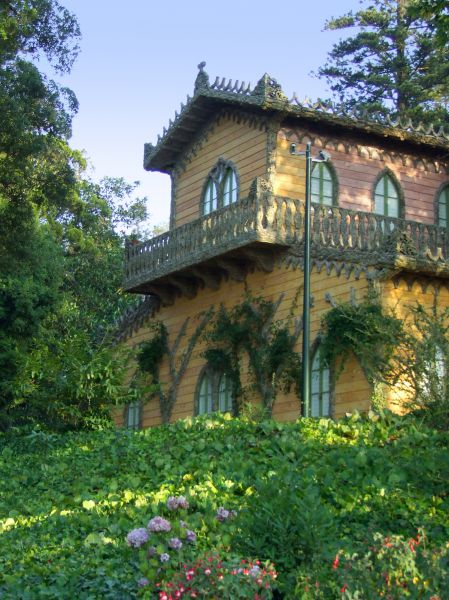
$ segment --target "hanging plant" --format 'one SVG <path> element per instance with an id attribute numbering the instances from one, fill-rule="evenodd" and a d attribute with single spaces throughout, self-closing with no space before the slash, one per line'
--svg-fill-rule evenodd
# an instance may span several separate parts
<path id="1" fill-rule="evenodd" d="M 240 367 L 243 355 L 247 354 L 253 385 L 262 397 L 264 407 L 270 415 L 280 386 L 285 391 L 289 390 L 292 384 L 297 382 L 300 360 L 294 349 L 299 333 L 299 321 L 294 325 L 294 332 L 290 333 L 289 324 L 273 320 L 283 297 L 282 293 L 276 302 L 247 295 L 241 303 L 228 310 L 221 306 L 205 337 L 210 347 L 204 354 L 209 363 L 227 374 L 231 378 L 237 399 L 241 397 L 243 391 L 241 386 Z"/>
<path id="2" fill-rule="evenodd" d="M 347 302 L 338 305 L 325 314 L 323 321 L 323 327 L 324 331 L 320 345 L 320 353 L 326 365 L 337 367 L 336 377 L 340 375 L 349 357 L 353 354 L 359 361 L 369 381 L 389 381 L 393 376 L 395 350 L 401 345 L 404 335 L 403 322 L 393 315 L 384 314 L 378 297 L 372 294 L 359 304 Z"/>
<path id="3" fill-rule="evenodd" d="M 141 344 L 137 354 L 137 361 L 141 372 L 150 373 L 154 383 L 158 383 L 159 379 L 159 368 L 164 356 L 168 351 L 168 336 L 166 327 L 161 321 L 153 324 L 152 328 L 154 333 L 151 339 Z"/>

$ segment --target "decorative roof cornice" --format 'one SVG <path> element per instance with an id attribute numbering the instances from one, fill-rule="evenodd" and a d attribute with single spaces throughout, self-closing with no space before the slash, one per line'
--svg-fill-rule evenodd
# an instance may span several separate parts
<path id="1" fill-rule="evenodd" d="M 154 316 L 160 307 L 160 303 L 157 297 L 153 295 L 147 295 L 146 297 L 139 297 L 136 303 L 125 310 L 117 321 L 113 331 L 113 338 L 116 344 L 123 342 L 128 338 Z"/>
<path id="2" fill-rule="evenodd" d="M 442 127 L 437 128 L 433 125 L 413 124 L 410 119 L 393 119 L 389 116 L 372 114 L 362 110 L 346 111 L 343 106 L 330 103 L 314 102 L 308 99 L 300 101 L 295 93 L 290 100 L 285 96 L 280 85 L 269 74 L 264 74 L 254 88 L 244 82 L 216 78 L 212 85 L 204 68 L 206 63 L 202 62 L 198 65 L 199 71 L 195 81 L 193 97 L 187 96 L 186 104 L 181 104 L 180 112 L 175 112 L 175 118 L 169 121 L 169 128 L 163 128 L 162 136 L 158 136 L 156 145 L 145 144 L 144 153 L 144 169 L 151 171 L 160 171 L 170 173 L 174 165 L 198 128 L 208 121 L 210 117 L 223 107 L 237 107 L 250 111 L 279 113 L 282 118 L 311 123 L 321 123 L 339 130 L 367 134 L 379 139 L 389 139 L 396 142 L 406 142 L 410 145 L 419 146 L 448 151 L 449 147 L 449 133 Z"/>

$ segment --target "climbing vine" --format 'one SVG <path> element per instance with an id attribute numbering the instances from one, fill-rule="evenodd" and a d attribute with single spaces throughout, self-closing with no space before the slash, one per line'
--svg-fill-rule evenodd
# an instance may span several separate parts
<path id="1" fill-rule="evenodd" d="M 290 321 L 285 323 L 274 318 L 284 295 L 280 295 L 276 302 L 259 297 L 254 297 L 248 294 L 241 303 L 230 309 L 225 309 L 223 305 L 218 310 L 205 336 L 209 347 L 203 354 L 211 366 L 226 372 L 232 382 L 236 404 L 240 407 L 243 391 L 241 380 L 242 357 L 246 354 L 253 385 L 262 397 L 264 408 L 271 415 L 278 389 L 288 391 L 293 384 L 298 384 L 300 359 L 294 349 L 300 330 L 300 323 L 297 319 L 292 326 Z"/>
<path id="2" fill-rule="evenodd" d="M 180 382 L 184 374 L 195 346 L 212 314 L 212 309 L 199 315 L 197 324 L 191 336 L 183 353 L 179 356 L 179 348 L 182 340 L 186 334 L 187 328 L 190 322 L 190 316 L 185 319 L 174 340 L 170 343 L 168 332 L 164 324 L 160 322 L 152 324 L 153 334 L 151 339 L 143 343 L 140 347 L 137 358 L 140 371 L 151 374 L 153 381 L 157 385 L 155 392 L 159 399 L 160 410 L 163 423 L 169 423 L 175 402 Z M 159 374 L 160 366 L 165 356 L 168 362 L 168 373 L 167 382 L 160 382 Z"/>
<path id="3" fill-rule="evenodd" d="M 336 377 L 340 375 L 350 355 L 354 354 L 359 361 L 367 377 L 370 382 L 385 381 L 391 383 L 397 373 L 394 367 L 394 357 L 397 350 L 402 344 L 404 339 L 404 331 L 402 321 L 393 315 L 384 314 L 379 298 L 372 292 L 361 303 L 347 302 L 336 305 L 326 313 L 323 319 L 323 332 L 320 347 L 321 355 L 326 365 L 336 367 Z"/>
<path id="4" fill-rule="evenodd" d="M 151 374 L 154 383 L 159 383 L 159 369 L 162 361 L 168 350 L 168 335 L 166 327 L 162 322 L 156 322 L 151 325 L 153 334 L 150 340 L 143 342 L 140 346 L 137 355 L 137 360 L 140 371 Z"/>

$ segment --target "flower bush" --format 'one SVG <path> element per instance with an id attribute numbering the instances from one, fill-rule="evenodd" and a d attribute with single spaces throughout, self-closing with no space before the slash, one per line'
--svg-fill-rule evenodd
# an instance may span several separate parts
<path id="1" fill-rule="evenodd" d="M 382 598 L 389 600 L 401 600 L 407 598 L 433 600 L 446 600 L 449 587 L 449 543 L 438 549 L 429 550 L 426 546 L 426 539 L 422 530 L 414 537 L 406 538 L 401 535 L 384 535 L 378 532 L 374 533 L 364 544 L 352 544 L 352 550 L 339 550 L 331 563 L 325 564 L 317 570 L 314 577 L 310 577 L 310 571 L 303 577 L 299 576 L 296 591 L 296 597 L 305 600 L 320 599 L 327 600 L 331 598 L 346 600 L 364 599 L 375 600 Z"/>
<path id="2" fill-rule="evenodd" d="M 159 515 L 152 517 L 145 528 L 139 527 L 129 532 L 126 537 L 127 545 L 139 551 L 139 563 L 143 576 L 137 581 L 141 596 L 153 599 L 156 592 L 160 600 L 171 600 L 183 597 L 217 597 L 266 599 L 271 597 L 271 582 L 276 576 L 273 568 L 261 567 L 258 561 L 253 563 L 237 559 L 223 561 L 218 554 L 205 556 L 198 558 L 200 552 L 197 546 L 197 534 L 186 521 L 190 502 L 183 496 L 170 496 L 165 505 L 159 507 L 160 512 L 167 510 L 171 513 L 169 519 Z M 236 511 L 220 506 L 214 514 L 197 513 L 192 516 L 193 521 L 204 531 L 206 527 L 206 540 L 211 546 L 219 547 L 226 556 L 227 549 L 223 541 L 227 539 L 225 530 L 237 515 Z"/>
<path id="3" fill-rule="evenodd" d="M 228 598 L 242 598 L 258 600 L 272 599 L 273 589 L 272 585 L 277 576 L 273 566 L 268 563 L 263 565 L 258 561 L 249 561 L 229 558 L 222 561 L 219 554 L 202 556 L 192 564 L 184 564 L 179 572 L 169 581 L 157 586 L 159 591 L 158 600 L 174 600 L 180 598 L 215 598 L 219 599 Z"/>

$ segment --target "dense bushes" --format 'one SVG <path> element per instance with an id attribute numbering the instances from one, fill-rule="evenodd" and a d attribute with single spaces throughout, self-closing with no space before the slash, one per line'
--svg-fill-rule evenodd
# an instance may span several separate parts
<path id="1" fill-rule="evenodd" d="M 448 434 L 428 429 L 412 418 L 400 418 L 388 414 L 383 417 L 352 417 L 337 423 L 326 420 L 303 420 L 288 425 L 269 421 L 256 423 L 219 416 L 213 419 L 200 418 L 139 432 L 113 431 L 51 435 L 35 432 L 23 435 L 11 434 L 0 436 L 0 529 L 3 547 L 0 559 L 0 596 L 13 599 L 59 598 L 131 598 L 142 592 L 137 583 L 146 567 L 135 548 L 128 547 L 125 536 L 133 529 L 143 527 L 165 506 L 169 496 L 184 495 L 190 502 L 199 555 L 212 549 L 201 514 L 214 514 L 222 506 L 238 513 L 227 533 L 212 544 L 220 544 L 220 559 L 237 556 L 274 562 L 278 575 L 278 593 L 288 598 L 356 598 L 357 586 L 369 585 L 379 590 L 364 598 L 387 592 L 393 597 L 429 598 L 433 595 L 443 599 L 449 586 L 447 543 L 449 531 L 449 471 Z M 386 569 L 390 569 L 389 579 L 375 580 Z M 370 579 L 361 577 L 364 568 L 371 574 Z M 401 597 L 392 587 L 397 580 Z"/>

